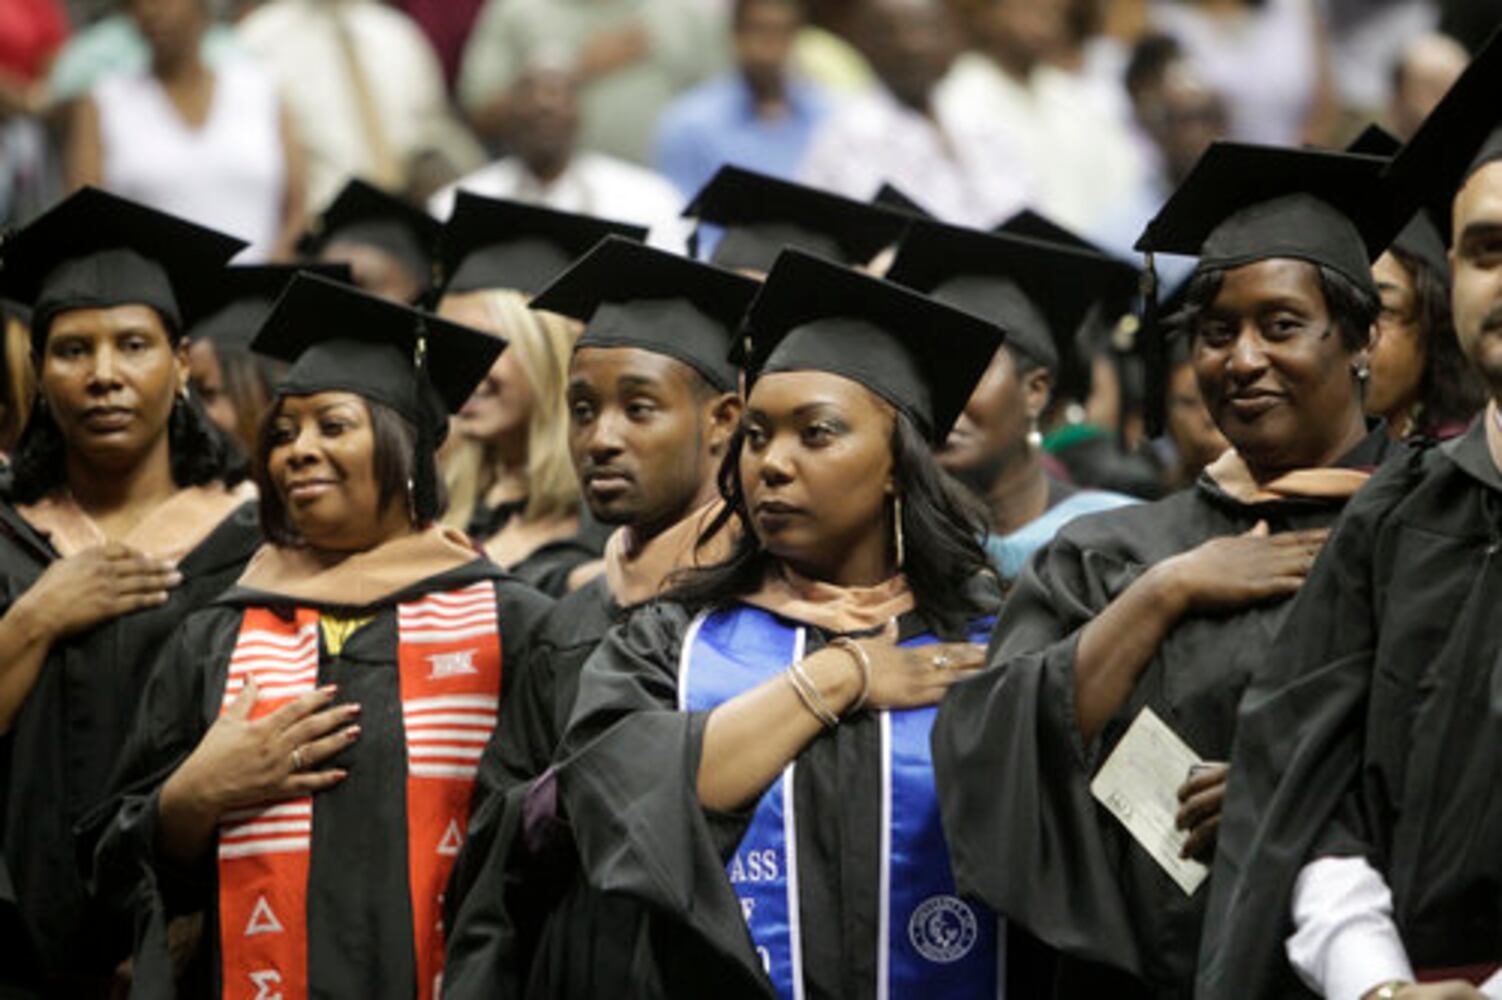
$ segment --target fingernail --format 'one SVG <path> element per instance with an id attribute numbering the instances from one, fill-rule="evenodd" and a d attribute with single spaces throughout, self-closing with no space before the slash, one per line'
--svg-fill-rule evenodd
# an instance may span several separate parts
<path id="1" fill-rule="evenodd" d="M 169 574 L 168 579 L 169 585 L 174 586 L 179 585 L 184 579 L 182 573 L 175 570 Z"/>
<path id="2" fill-rule="evenodd" d="M 361 710 L 361 707 L 359 703 L 353 703 L 344 707 L 343 711 L 344 711 L 346 715 L 353 716 L 359 714 Z"/>
<path id="3" fill-rule="evenodd" d="M 352 725 L 346 729 L 346 738 L 352 741 L 360 735 L 361 729 L 358 725 Z"/>
<path id="4" fill-rule="evenodd" d="M 328 684 L 319 689 L 319 694 L 332 694 L 338 691 L 338 687 L 336 684 Z"/>

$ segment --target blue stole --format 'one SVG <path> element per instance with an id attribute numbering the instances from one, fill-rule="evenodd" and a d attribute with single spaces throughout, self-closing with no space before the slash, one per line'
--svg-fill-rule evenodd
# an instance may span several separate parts
<path id="1" fill-rule="evenodd" d="M 989 909 L 977 908 L 958 898 L 944 840 L 933 776 L 929 734 L 938 709 L 932 708 L 880 713 L 881 772 L 880 891 L 877 997 L 941 996 L 955 1000 L 993 1000 L 1004 995 L 1004 930 Z M 795 759 L 764 793 L 727 871 L 760 960 L 782 1000 L 803 1000 L 796 816 L 794 805 Z M 679 708 L 686 711 L 706 711 L 777 676 L 804 653 L 806 629 L 758 608 L 741 606 L 696 617 L 685 637 L 679 672 Z M 907 647 L 934 643 L 931 635 L 903 642 Z M 984 631 L 971 639 L 986 642 Z"/>

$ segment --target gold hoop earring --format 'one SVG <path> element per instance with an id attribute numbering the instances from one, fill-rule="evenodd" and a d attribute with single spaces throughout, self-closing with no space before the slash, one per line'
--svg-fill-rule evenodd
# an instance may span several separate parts
<path id="1" fill-rule="evenodd" d="M 905 543 L 903 525 L 903 509 L 900 495 L 893 495 L 893 513 L 896 565 L 899 570 L 905 565 Z"/>

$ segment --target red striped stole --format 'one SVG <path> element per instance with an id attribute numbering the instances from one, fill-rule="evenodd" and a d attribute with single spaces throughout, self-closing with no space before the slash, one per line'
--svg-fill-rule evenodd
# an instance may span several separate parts
<path id="1" fill-rule="evenodd" d="M 457 591 L 398 605 L 398 668 L 407 754 L 407 853 L 418 997 L 427 1000 L 439 994 L 443 958 L 442 893 L 466 832 L 472 788 L 481 754 L 497 722 L 502 662 L 494 583 L 485 580 Z M 226 814 L 220 825 L 218 854 L 220 939 L 225 997 L 297 1000 L 307 996 L 307 896 L 313 807 L 309 797 Z M 264 608 L 247 610 L 229 669 L 223 706 L 227 707 L 253 675 L 261 691 L 251 718 L 260 718 L 318 685 L 319 617 L 316 611 L 300 608 L 289 621 Z"/>

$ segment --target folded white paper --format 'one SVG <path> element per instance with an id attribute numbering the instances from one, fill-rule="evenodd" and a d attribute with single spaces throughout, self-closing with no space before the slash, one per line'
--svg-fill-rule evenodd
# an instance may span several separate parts
<path id="1" fill-rule="evenodd" d="M 1175 818 L 1180 805 L 1176 792 L 1188 778 L 1191 767 L 1203 761 L 1153 711 L 1143 708 L 1097 774 L 1090 787 L 1093 796 L 1122 823 L 1143 848 L 1188 895 L 1192 895 L 1208 875 L 1209 869 L 1199 862 L 1179 857 L 1189 832 L 1175 829 Z"/>

